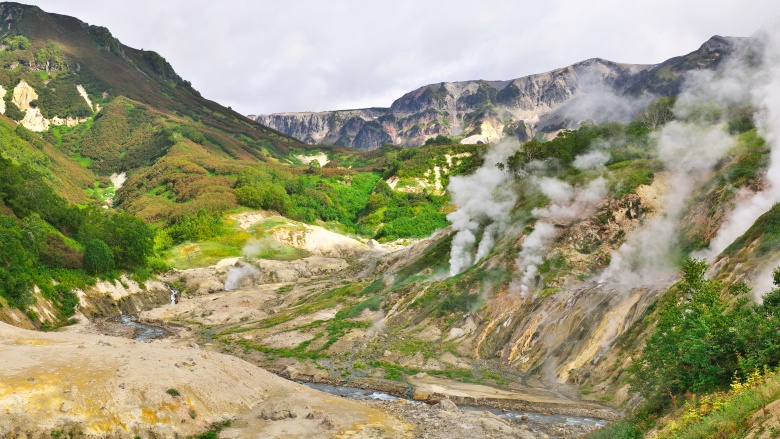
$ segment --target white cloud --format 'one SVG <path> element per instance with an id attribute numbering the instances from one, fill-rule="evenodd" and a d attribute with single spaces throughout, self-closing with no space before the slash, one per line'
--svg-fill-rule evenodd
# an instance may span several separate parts
<path id="1" fill-rule="evenodd" d="M 395 98 L 422 85 L 444 81 L 480 79 L 509 79 L 562 67 L 594 56 L 620 62 L 655 63 L 694 50 L 713 34 L 747 36 L 757 30 L 766 18 L 780 14 L 780 3 L 772 0 L 717 0 L 704 5 L 697 1 L 666 0 L 629 2 L 615 0 L 532 2 L 488 0 L 476 4 L 467 0 L 378 3 L 359 2 L 355 0 L 282 2 L 239 0 L 214 2 L 202 0 L 121 0 L 108 3 L 96 0 L 31 0 L 45 10 L 74 16 L 92 24 L 107 26 L 125 45 L 159 52 L 206 97 L 245 113 L 322 110 L 389 105 Z"/>

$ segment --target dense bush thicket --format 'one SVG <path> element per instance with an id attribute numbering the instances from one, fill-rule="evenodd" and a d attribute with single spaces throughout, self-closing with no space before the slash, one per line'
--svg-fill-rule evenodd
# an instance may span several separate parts
<path id="1" fill-rule="evenodd" d="M 780 268 L 774 271 L 775 288 L 764 296 L 762 304 L 757 304 L 748 298 L 749 289 L 742 283 L 727 288 L 722 282 L 706 278 L 708 265 L 702 260 L 689 260 L 683 265 L 683 278 L 666 293 L 659 303 L 657 324 L 639 358 L 630 367 L 630 383 L 633 390 L 639 392 L 644 398 L 643 404 L 632 417 L 611 427 L 598 437 L 607 434 L 614 438 L 617 431 L 625 431 L 626 437 L 641 437 L 641 431 L 651 426 L 658 413 L 680 396 L 695 393 L 704 393 L 728 388 L 735 378 L 744 380 L 752 374 L 780 365 L 780 341 L 777 336 L 780 331 Z"/>
<path id="2" fill-rule="evenodd" d="M 178 243 L 186 241 L 200 241 L 209 239 L 220 235 L 223 231 L 223 222 L 220 215 L 208 213 L 205 209 L 200 209 L 196 215 L 186 216 L 176 223 L 166 229 L 164 233 L 171 239 L 171 243 Z"/>
<path id="3" fill-rule="evenodd" d="M 586 123 L 576 130 L 563 130 L 553 139 L 548 141 L 533 139 L 524 143 L 521 149 L 507 159 L 506 163 L 500 165 L 516 172 L 532 161 L 553 161 L 564 168 L 570 168 L 575 158 L 591 149 L 595 141 L 604 142 L 604 148 L 609 150 L 610 156 L 609 165 L 625 161 L 651 157 L 652 153 L 649 143 L 648 135 L 650 131 L 649 127 L 643 123 L 635 121 L 628 124 L 613 123 L 595 124 Z"/>
<path id="4" fill-rule="evenodd" d="M 91 274 L 107 274 L 114 266 L 129 270 L 133 270 L 144 266 L 153 249 L 154 231 L 139 219 L 121 212 L 110 212 L 95 208 L 70 205 L 53 191 L 38 171 L 25 164 L 15 164 L 9 159 L 0 156 L 0 295 L 14 305 L 21 306 L 29 304 L 31 299 L 30 293 L 33 283 L 46 288 L 51 284 L 51 270 L 86 268 Z"/>
<path id="5" fill-rule="evenodd" d="M 85 270 L 92 275 L 108 272 L 114 268 L 114 256 L 106 243 L 98 239 L 93 239 L 86 244 L 84 251 L 83 262 Z"/>
<path id="6" fill-rule="evenodd" d="M 366 172 L 328 177 L 314 173 L 297 175 L 270 168 L 253 168 L 241 173 L 236 182 L 236 196 L 240 204 L 253 208 L 272 210 L 290 218 L 309 223 L 320 221 L 340 223 L 349 231 L 384 240 L 394 240 L 400 238 L 429 236 L 436 229 L 446 227 L 447 223 L 442 208 L 448 204 L 448 197 L 424 193 L 394 192 L 381 178 L 380 173 Z"/>

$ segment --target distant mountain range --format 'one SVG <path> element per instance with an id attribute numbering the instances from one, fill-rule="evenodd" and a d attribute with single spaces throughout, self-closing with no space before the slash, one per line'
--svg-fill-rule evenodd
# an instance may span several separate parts
<path id="1" fill-rule="evenodd" d="M 560 69 L 506 81 L 488 81 L 480 80 L 431 84 L 410 92 L 393 102 L 389 108 L 373 108 L 316 112 L 280 113 L 248 116 L 261 124 L 310 144 L 329 144 L 364 149 L 375 149 L 387 143 L 402 146 L 418 146 L 437 135 L 456 136 L 461 143 L 492 143 L 510 135 L 522 141 L 556 132 L 561 129 L 574 127 L 584 120 L 607 121 L 627 121 L 656 96 L 677 96 L 685 73 L 692 70 L 713 68 L 733 47 L 738 38 L 713 36 L 696 51 L 657 64 L 643 65 L 617 63 L 597 58 L 587 60 Z"/>

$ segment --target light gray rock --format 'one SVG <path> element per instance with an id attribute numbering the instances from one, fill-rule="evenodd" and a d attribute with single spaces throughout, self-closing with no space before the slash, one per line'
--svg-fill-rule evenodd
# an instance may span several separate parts
<path id="1" fill-rule="evenodd" d="M 297 415 L 290 405 L 285 403 L 272 403 L 262 409 L 259 419 L 275 421 L 291 418 L 297 418 Z"/>

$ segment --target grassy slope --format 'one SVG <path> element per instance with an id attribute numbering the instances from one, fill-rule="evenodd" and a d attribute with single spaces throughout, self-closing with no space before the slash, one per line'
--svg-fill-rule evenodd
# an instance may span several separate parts
<path id="1" fill-rule="evenodd" d="M 75 187 L 90 187 L 96 178 L 87 170 L 79 169 L 64 157 L 82 160 L 93 171 L 103 175 L 129 170 L 128 192 L 120 193 L 119 205 L 151 222 L 181 212 L 190 213 L 204 207 L 213 211 L 236 206 L 231 187 L 233 177 L 245 167 L 263 164 L 275 167 L 277 161 L 285 161 L 292 148 L 304 152 L 309 146 L 260 125 L 227 108 L 203 98 L 170 70 L 164 77 L 150 61 L 150 53 L 116 44 L 119 49 L 110 50 L 99 43 L 92 28 L 72 17 L 46 13 L 38 8 L 17 5 L 14 32 L 28 37 L 32 43 L 31 52 L 50 43 L 57 45 L 73 71 L 67 86 L 84 85 L 93 100 L 104 108 L 86 128 L 69 129 L 57 128 L 43 135 L 62 152 L 47 147 L 47 153 L 55 159 L 68 186 L 65 191 L 72 200 L 83 201 L 85 197 Z M 155 187 L 177 181 L 176 198 L 153 196 Z M 38 74 L 19 67 L 22 77 L 33 77 Z M 53 72 L 48 77 L 54 81 L 68 74 Z M 171 170 L 160 180 L 154 172 Z M 175 129 L 186 136 L 171 137 Z M 198 143 L 191 141 L 192 133 L 196 133 Z"/>

